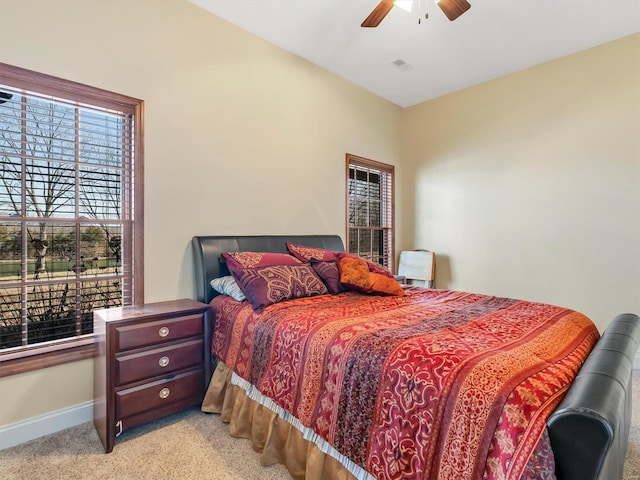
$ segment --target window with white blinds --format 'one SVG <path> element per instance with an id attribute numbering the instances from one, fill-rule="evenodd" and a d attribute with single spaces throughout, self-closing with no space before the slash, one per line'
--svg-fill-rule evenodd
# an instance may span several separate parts
<path id="1" fill-rule="evenodd" d="M 349 252 L 371 260 L 384 266 L 393 271 L 394 247 L 394 166 L 347 154 L 347 243 Z"/>
<path id="2" fill-rule="evenodd" d="M 141 175 L 142 171 L 140 114 L 142 101 L 5 65 L 0 65 L 0 354 L 89 335 L 93 333 L 93 310 L 131 304 L 142 291 L 141 255 L 142 225 L 137 219 L 142 217 Z"/>

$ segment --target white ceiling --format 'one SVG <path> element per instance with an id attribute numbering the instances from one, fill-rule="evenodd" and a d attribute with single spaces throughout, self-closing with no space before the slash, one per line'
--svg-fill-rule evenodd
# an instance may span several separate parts
<path id="1" fill-rule="evenodd" d="M 284 49 L 300 56 L 402 107 L 406 107 L 594 46 L 640 31 L 640 0 L 468 0 L 473 7 L 451 23 L 432 0 L 427 0 L 429 19 L 418 24 L 418 13 L 409 13 L 395 6 L 378 28 L 361 28 L 360 25 L 379 0 L 189 0 L 195 4 Z M 411 66 L 402 70 L 391 63 L 399 58 Z"/>

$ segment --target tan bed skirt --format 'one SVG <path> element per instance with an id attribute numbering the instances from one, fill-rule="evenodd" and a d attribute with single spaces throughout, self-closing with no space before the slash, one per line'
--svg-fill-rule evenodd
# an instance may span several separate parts
<path id="1" fill-rule="evenodd" d="M 298 480 L 321 480 L 330 478 L 337 480 L 351 480 L 356 479 L 338 460 L 322 451 L 316 444 L 303 438 L 302 432 L 280 417 L 276 413 L 249 397 L 243 388 L 231 383 L 232 371 L 221 362 L 218 362 L 201 408 L 203 412 L 220 414 L 222 421 L 230 424 L 230 435 L 250 439 L 253 450 L 261 454 L 260 463 L 264 466 L 280 463 L 286 466 L 292 478 Z"/>

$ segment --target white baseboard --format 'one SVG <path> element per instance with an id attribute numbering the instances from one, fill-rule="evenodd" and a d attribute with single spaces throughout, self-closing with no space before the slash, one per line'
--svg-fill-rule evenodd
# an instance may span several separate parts
<path id="1" fill-rule="evenodd" d="M 0 450 L 53 433 L 93 420 L 93 401 L 88 401 L 83 403 L 45 414 L 0 427 Z"/>

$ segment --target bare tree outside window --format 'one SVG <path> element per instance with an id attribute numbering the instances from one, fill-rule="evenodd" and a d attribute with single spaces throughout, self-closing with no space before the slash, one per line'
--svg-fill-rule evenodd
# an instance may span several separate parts
<path id="1" fill-rule="evenodd" d="M 82 101 L 34 92 L 16 85 L 0 85 L 0 264 L 0 351 L 92 333 L 93 326 L 92 315 L 94 309 L 131 304 L 133 299 L 134 217 L 134 174 L 135 116 L 131 107 L 122 112 L 115 101 L 111 109 L 104 106 L 104 98 L 98 98 L 98 105 L 89 105 L 84 91 Z"/>

